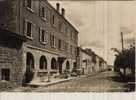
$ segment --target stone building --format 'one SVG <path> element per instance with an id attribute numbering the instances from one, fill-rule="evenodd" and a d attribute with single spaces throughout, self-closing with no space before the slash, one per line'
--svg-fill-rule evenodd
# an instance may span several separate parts
<path id="1" fill-rule="evenodd" d="M 77 61 L 78 69 L 80 69 L 82 72 L 82 74 L 90 74 L 100 72 L 106 70 L 107 66 L 106 62 L 103 60 L 104 59 L 94 53 L 91 49 L 83 49 L 79 47 L 78 48 L 78 57 Z"/>
<path id="2" fill-rule="evenodd" d="M 88 53 L 83 49 L 79 47 L 78 50 L 78 64 L 77 62 L 78 66 L 78 70 L 79 68 L 82 72 L 82 74 L 89 74 L 93 72 L 94 71 L 94 67 L 92 61 L 92 55 L 91 55 Z"/>
<path id="3" fill-rule="evenodd" d="M 52 5 L 46 0 L 2 0 L 4 1 L 0 1 L 0 28 L 1 28 L 8 31 L 9 33 L 8 37 L 10 40 L 10 34 L 14 34 L 15 36 L 22 37 L 26 37 L 25 41 L 22 40 L 22 39 L 15 42 L 9 41 L 1 40 L 3 41 L 2 43 L 6 42 L 10 47 L 10 44 L 16 45 L 16 49 L 10 48 L 10 52 L 15 52 L 16 54 L 14 55 L 16 60 L 13 59 L 9 65 L 0 62 L 0 68 L 3 66 L 12 68 L 15 67 L 13 63 L 20 62 L 20 64 L 17 64 L 19 68 L 17 72 L 19 73 L 16 80 L 20 79 L 19 81 L 21 82 L 28 83 L 32 81 L 37 80 L 41 77 L 42 77 L 46 80 L 47 76 L 49 75 L 52 77 L 56 75 L 60 75 L 62 73 L 67 69 L 67 70 L 71 71 L 73 67 L 76 67 L 77 52 L 78 38 L 78 32 L 75 28 L 65 17 L 65 10 L 64 8 L 60 9 L 60 6 L 58 2 L 56 5 L 56 9 L 52 7 Z M 4 52 L 8 52 L 8 51 L 5 47 L 1 46 L 0 50 L 4 50 Z M 10 80 L 14 79 L 14 75 L 10 74 Z M 9 59 L 0 58 L 0 60 L 7 60 Z M 13 71 L 13 73 L 17 73 L 15 72 Z M 17 47 L 19 46 L 20 48 Z"/>
<path id="4" fill-rule="evenodd" d="M 26 38 L 25 37 L 15 33 L 13 33 L 9 31 L 5 30 L 1 28 L 0 29 L 0 80 L 4 80 L 20 83 L 22 78 L 22 60 L 23 60 L 21 55 L 22 55 L 23 51 L 22 53 L 22 46 L 24 41 L 26 41 Z"/>

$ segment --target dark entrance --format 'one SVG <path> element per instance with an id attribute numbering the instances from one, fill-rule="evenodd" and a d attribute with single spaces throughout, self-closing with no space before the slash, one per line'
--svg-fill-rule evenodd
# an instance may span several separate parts
<path id="1" fill-rule="evenodd" d="M 32 81 L 34 73 L 33 71 L 34 67 L 34 58 L 32 54 L 31 53 L 27 53 L 26 66 L 25 80 L 25 83 L 30 83 Z"/>
<path id="2" fill-rule="evenodd" d="M 70 70 L 70 65 L 68 60 L 66 63 L 66 69 L 69 70 Z"/>
<path id="3" fill-rule="evenodd" d="M 45 56 L 41 56 L 40 61 L 40 69 L 47 69 L 47 61 Z"/>
<path id="4" fill-rule="evenodd" d="M 62 57 L 60 57 L 58 58 L 59 70 L 60 75 L 62 72 L 62 65 L 66 58 Z"/>
<path id="5" fill-rule="evenodd" d="M 10 69 L 2 69 L 2 80 L 4 80 L 9 81 L 10 79 Z"/>
<path id="6" fill-rule="evenodd" d="M 57 68 L 57 62 L 55 58 L 52 58 L 51 63 L 51 69 L 56 70 Z"/>

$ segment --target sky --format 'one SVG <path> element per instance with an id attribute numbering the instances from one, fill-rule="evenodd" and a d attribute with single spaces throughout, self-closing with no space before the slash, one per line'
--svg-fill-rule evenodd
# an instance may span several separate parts
<path id="1" fill-rule="evenodd" d="M 108 63 L 109 64 L 113 64 L 115 58 L 115 54 L 112 50 L 111 52 L 111 48 L 116 48 L 121 49 L 121 37 L 120 32 L 123 32 L 124 40 L 125 45 L 133 41 L 134 35 L 136 32 L 136 1 L 94 1 L 84 0 L 86 1 L 78 0 L 73 1 L 65 0 L 60 0 L 62 1 L 56 0 L 47 0 L 55 7 L 56 7 L 56 3 L 60 3 L 60 7 L 63 8 L 65 8 L 65 16 L 68 21 L 72 23 L 72 25 L 76 27 L 79 32 L 79 46 L 83 47 L 84 48 L 90 48 L 94 51 L 100 56 L 104 58 Z"/>

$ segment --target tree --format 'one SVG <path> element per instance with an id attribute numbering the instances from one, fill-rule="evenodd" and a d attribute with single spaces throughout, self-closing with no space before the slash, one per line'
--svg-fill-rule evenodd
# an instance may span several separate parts
<path id="1" fill-rule="evenodd" d="M 126 68 L 132 69 L 131 70 L 133 76 L 135 73 L 135 46 L 130 45 L 132 46 L 128 49 L 125 49 L 121 51 L 117 50 L 116 48 L 112 48 L 112 50 L 113 50 L 118 53 L 114 56 L 116 56 L 114 63 L 115 69 L 117 69 L 118 72 L 120 69 L 121 68 L 123 68 L 124 72 L 123 74 L 126 75 Z"/>

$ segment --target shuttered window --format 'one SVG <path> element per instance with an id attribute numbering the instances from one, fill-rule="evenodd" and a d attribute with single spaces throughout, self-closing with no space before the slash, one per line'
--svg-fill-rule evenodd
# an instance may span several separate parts
<path id="1" fill-rule="evenodd" d="M 27 22 L 27 36 L 31 37 L 32 35 L 32 24 L 29 22 Z"/>
<path id="2" fill-rule="evenodd" d="M 46 20 L 47 15 L 45 7 L 41 5 L 39 9 L 40 9 L 39 12 L 39 16 L 44 20 Z"/>
<path id="3" fill-rule="evenodd" d="M 55 36 L 54 35 L 50 35 L 50 41 L 51 47 L 55 47 Z"/>
<path id="4" fill-rule="evenodd" d="M 28 37 L 29 39 L 33 39 L 32 36 L 32 34 L 34 34 L 36 30 L 35 29 L 35 23 L 34 25 L 31 21 L 25 20 L 24 21 L 24 35 Z"/>
<path id="5" fill-rule="evenodd" d="M 53 25 L 55 25 L 55 16 L 53 14 L 52 19 Z"/>
<path id="6" fill-rule="evenodd" d="M 58 49 L 61 50 L 62 48 L 62 40 L 59 39 L 58 42 Z"/>
<path id="7" fill-rule="evenodd" d="M 45 30 L 40 28 L 39 31 L 40 29 L 40 42 L 44 43 L 45 45 L 47 42 L 47 35 Z"/>

